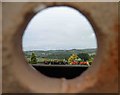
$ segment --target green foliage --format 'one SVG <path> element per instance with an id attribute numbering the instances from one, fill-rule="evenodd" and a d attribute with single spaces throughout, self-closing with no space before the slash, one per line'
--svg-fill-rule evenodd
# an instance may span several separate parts
<path id="1" fill-rule="evenodd" d="M 82 62 L 84 61 L 80 58 L 74 60 L 77 62 Z"/>
<path id="2" fill-rule="evenodd" d="M 33 64 L 37 64 L 37 59 L 35 53 L 32 53 L 30 63 Z"/>
<path id="3" fill-rule="evenodd" d="M 94 58 L 95 56 L 95 54 L 93 54 L 92 53 L 91 58 Z"/>
<path id="4" fill-rule="evenodd" d="M 30 58 L 31 57 L 31 53 L 34 52 L 37 56 L 37 58 L 41 58 L 54 59 L 64 59 L 68 60 L 69 57 L 74 53 L 78 55 L 80 53 L 86 53 L 91 54 L 96 52 L 96 49 L 73 49 L 69 50 L 50 50 L 44 51 L 40 50 L 34 51 L 36 50 L 32 51 L 25 51 L 25 56 L 29 57 Z"/>
<path id="5" fill-rule="evenodd" d="M 47 62 L 56 62 L 57 59 L 58 62 L 62 62 L 67 63 L 69 58 L 72 54 L 74 54 L 78 55 L 78 58 L 74 59 L 75 58 L 71 59 L 74 60 L 76 62 L 82 62 L 88 60 L 86 61 L 92 62 L 94 58 L 95 54 L 96 55 L 95 51 L 96 53 L 96 49 L 72 49 L 70 50 L 51 50 L 43 51 L 39 50 L 35 51 L 36 50 L 32 51 L 27 51 L 23 52 L 25 53 L 25 56 L 30 64 L 42 63 Z M 80 53 L 86 53 L 88 57 L 85 56 L 85 59 L 84 56 L 84 55 Z M 35 58 L 33 57 L 31 56 L 35 56 Z M 34 54 L 31 53 L 35 52 L 34 53 Z"/>
<path id="6" fill-rule="evenodd" d="M 91 58 L 88 53 L 81 53 L 77 55 L 79 56 L 78 57 L 85 61 L 89 60 Z"/>

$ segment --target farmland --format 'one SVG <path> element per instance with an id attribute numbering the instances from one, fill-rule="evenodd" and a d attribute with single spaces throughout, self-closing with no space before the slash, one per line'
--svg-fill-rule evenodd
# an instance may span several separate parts
<path id="1" fill-rule="evenodd" d="M 78 49 L 64 50 L 46 50 L 48 51 L 39 50 L 25 51 L 24 52 L 25 56 L 30 64 L 31 58 L 31 56 L 33 52 L 34 52 L 37 62 L 37 64 L 41 64 L 43 63 L 50 64 L 48 63 L 55 64 L 59 64 L 63 65 L 68 64 L 68 60 L 72 54 L 81 55 L 79 54 L 85 53 L 89 55 L 90 56 L 88 60 L 82 60 L 85 61 L 91 61 L 92 62 L 94 58 L 94 57 L 96 54 L 96 48 L 91 48 L 93 49 Z M 84 58 L 84 55 L 83 56 Z"/>

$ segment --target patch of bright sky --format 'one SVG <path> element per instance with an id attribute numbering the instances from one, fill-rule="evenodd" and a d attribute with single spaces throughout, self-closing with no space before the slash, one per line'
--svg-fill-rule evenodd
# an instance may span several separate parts
<path id="1" fill-rule="evenodd" d="M 66 7 L 51 7 L 53 8 L 48 8 L 36 14 L 30 22 L 27 27 L 25 31 L 25 33 L 23 37 L 23 49 L 24 51 L 33 50 L 49 50 L 70 49 L 82 49 L 91 48 L 95 48 L 97 47 L 95 33 L 94 35 L 94 31 L 88 20 L 80 13 L 76 10 L 72 8 Z"/>

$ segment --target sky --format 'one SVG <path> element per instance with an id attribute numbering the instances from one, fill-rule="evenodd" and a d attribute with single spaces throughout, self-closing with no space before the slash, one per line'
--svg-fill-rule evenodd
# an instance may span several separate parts
<path id="1" fill-rule="evenodd" d="M 36 50 L 61 50 L 78 49 L 97 48 L 96 37 L 94 33 L 94 31 L 88 20 L 87 20 L 85 16 L 84 16 L 78 11 L 72 8 L 68 7 L 52 7 L 42 10 L 42 11 L 37 13 L 31 20 L 25 30 L 25 32 L 23 36 L 23 43 L 22 41 L 23 47 L 23 51 Z"/>

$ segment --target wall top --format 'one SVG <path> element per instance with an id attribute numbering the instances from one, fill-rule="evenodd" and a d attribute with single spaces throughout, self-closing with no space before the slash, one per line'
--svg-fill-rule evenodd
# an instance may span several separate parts
<path id="1" fill-rule="evenodd" d="M 119 2 L 119 0 L 0 0 L 0 2 Z"/>

